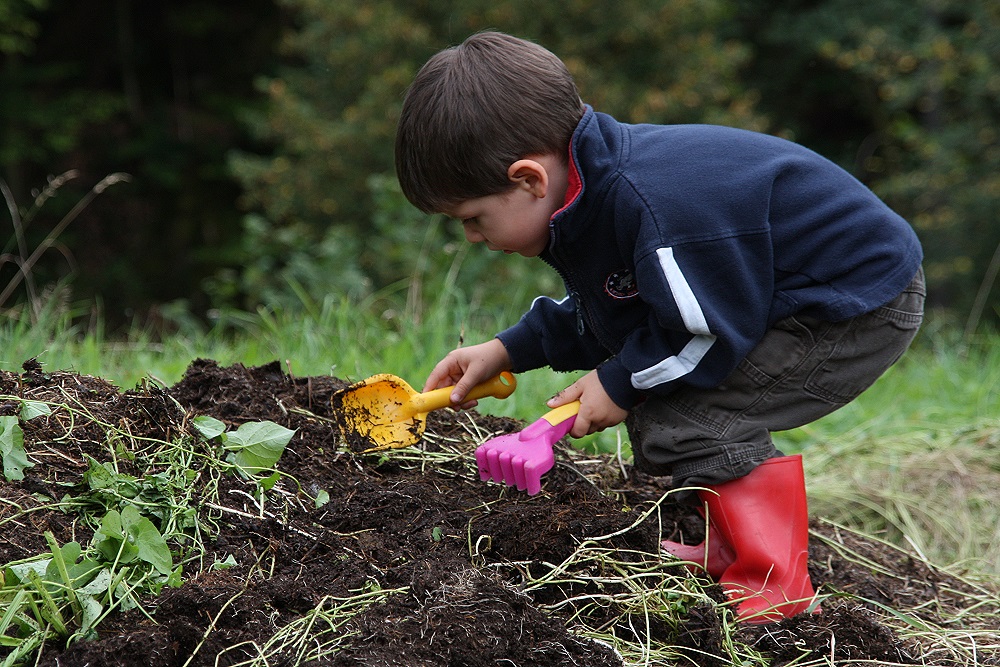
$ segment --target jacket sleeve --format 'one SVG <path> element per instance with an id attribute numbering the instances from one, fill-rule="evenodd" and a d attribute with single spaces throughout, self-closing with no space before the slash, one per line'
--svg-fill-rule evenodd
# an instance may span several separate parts
<path id="1" fill-rule="evenodd" d="M 529 310 L 518 323 L 497 335 L 510 355 L 514 372 L 521 372 L 547 366 L 558 371 L 593 369 L 610 355 L 590 333 L 581 326 L 581 318 L 576 301 L 568 295 L 559 301 L 546 297 L 537 297 Z"/>
<path id="2" fill-rule="evenodd" d="M 640 295 L 650 306 L 650 314 L 644 326 L 638 327 L 626 337 L 620 351 L 598 368 L 599 377 L 610 397 L 623 408 L 629 409 L 639 401 L 644 393 L 667 395 L 681 383 L 705 388 L 718 386 L 765 334 L 773 290 L 770 242 L 765 230 L 729 238 L 690 242 L 671 247 L 658 247 L 637 258 L 636 271 Z"/>

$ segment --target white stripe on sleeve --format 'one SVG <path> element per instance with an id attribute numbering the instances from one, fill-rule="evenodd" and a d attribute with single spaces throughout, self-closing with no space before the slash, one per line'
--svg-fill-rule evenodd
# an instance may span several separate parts
<path id="1" fill-rule="evenodd" d="M 672 248 L 662 248 L 657 250 L 657 255 L 662 271 L 677 305 L 687 330 L 695 334 L 707 335 L 711 334 L 702 310 L 698 301 L 675 259 Z"/>
<path id="2" fill-rule="evenodd" d="M 648 368 L 632 374 L 631 382 L 634 387 L 641 390 L 674 380 L 691 372 L 698 364 L 717 339 L 710 331 L 702 309 L 674 257 L 672 248 L 663 248 L 656 251 L 659 263 L 680 313 L 686 329 L 695 335 L 676 356 L 669 357 Z"/>
<path id="3" fill-rule="evenodd" d="M 557 300 L 551 297 L 542 295 L 536 296 L 532 301 L 529 307 L 529 311 L 534 308 L 537 303 L 541 301 L 554 301 L 557 305 L 563 303 L 570 298 L 568 294 L 561 299 Z"/>
<path id="4" fill-rule="evenodd" d="M 643 390 L 674 380 L 691 372 L 697 365 L 714 343 L 717 338 L 712 335 L 698 335 L 691 339 L 678 355 L 669 357 L 649 368 L 632 374 L 631 383 L 636 389 Z"/>

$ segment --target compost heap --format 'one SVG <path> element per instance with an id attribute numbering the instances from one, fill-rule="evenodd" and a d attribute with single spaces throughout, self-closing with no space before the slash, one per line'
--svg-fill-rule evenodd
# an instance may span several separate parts
<path id="1" fill-rule="evenodd" d="M 210 414 L 230 427 L 266 419 L 296 431 L 276 466 L 284 475 L 265 492 L 236 475 L 202 476 L 192 481 L 202 552 L 185 560 L 181 585 L 167 586 L 137 609 L 109 614 L 89 640 L 45 643 L 37 657 L 40 665 L 145 666 L 234 664 L 616 666 L 642 660 L 644 650 L 675 658 L 650 664 L 725 665 L 734 662 L 733 641 L 775 666 L 812 660 L 870 660 L 877 664 L 955 664 L 891 625 L 903 609 L 915 623 L 933 624 L 935 610 L 961 597 L 962 584 L 898 548 L 813 520 L 809 572 L 823 598 L 820 614 L 803 614 L 774 625 L 733 627 L 733 615 L 718 587 L 679 566 L 665 566 L 656 546 L 662 537 L 697 542 L 705 527 L 694 509 L 674 503 L 663 480 L 642 475 L 614 456 L 587 456 L 561 442 L 556 463 L 536 497 L 479 479 L 471 452 L 487 437 L 519 430 L 524 424 L 471 411 L 431 413 L 426 434 L 417 448 L 379 453 L 356 453 L 339 442 L 330 396 L 348 383 L 333 377 L 293 377 L 277 363 L 251 368 L 196 359 L 176 386 L 161 387 L 150 381 L 126 392 L 101 379 L 67 372 L 46 372 L 32 359 L 21 373 L 0 372 L 0 395 L 76 407 L 24 422 L 24 447 L 34 464 L 20 481 L 0 483 L 0 565 L 46 552 L 43 533 L 49 530 L 60 544 L 75 540 L 86 546 L 95 529 L 72 512 L 45 506 L 80 487 L 91 456 L 139 476 L 155 471 L 130 469 L 129 450 L 186 437 L 193 447 L 209 446 L 192 434 L 193 417 Z M 641 604 L 642 588 L 685 579 L 697 583 L 688 597 L 674 595 L 672 612 Z M 17 400 L 0 401 L 0 414 L 16 414 Z M 978 664 L 1000 664 L 984 652 Z M 339 609 L 335 621 L 321 612 Z M 109 445 L 108 426 L 118 434 Z"/>

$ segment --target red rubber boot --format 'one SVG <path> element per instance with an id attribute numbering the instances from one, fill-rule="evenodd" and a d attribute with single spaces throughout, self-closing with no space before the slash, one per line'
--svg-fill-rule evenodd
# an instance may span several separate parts
<path id="1" fill-rule="evenodd" d="M 699 566 L 697 569 L 704 569 L 712 579 L 718 581 L 727 568 L 735 561 L 735 554 L 729 546 L 725 543 L 712 523 L 707 521 L 707 533 L 705 541 L 694 546 L 668 540 L 661 541 L 661 548 L 672 555 L 681 560 L 690 562 Z M 696 571 L 695 567 L 689 566 L 692 571 Z"/>
<path id="2" fill-rule="evenodd" d="M 662 544 L 665 550 L 685 560 L 707 564 L 708 573 L 724 587 L 730 599 L 741 600 L 736 606 L 738 619 L 751 623 L 768 623 L 799 614 L 811 604 L 814 592 L 808 573 L 808 515 L 801 455 L 794 455 L 771 459 L 761 464 L 748 475 L 698 492 L 707 509 L 709 526 L 707 555 L 704 545 L 690 546 L 669 542 Z"/>

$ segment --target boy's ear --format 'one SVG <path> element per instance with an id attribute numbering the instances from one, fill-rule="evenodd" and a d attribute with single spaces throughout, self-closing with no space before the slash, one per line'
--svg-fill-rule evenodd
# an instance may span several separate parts
<path id="1" fill-rule="evenodd" d="M 511 164 L 507 171 L 509 180 L 515 183 L 515 187 L 524 188 L 537 197 L 541 198 L 545 197 L 549 184 L 549 176 L 544 166 L 535 160 L 527 159 L 520 159 Z"/>

